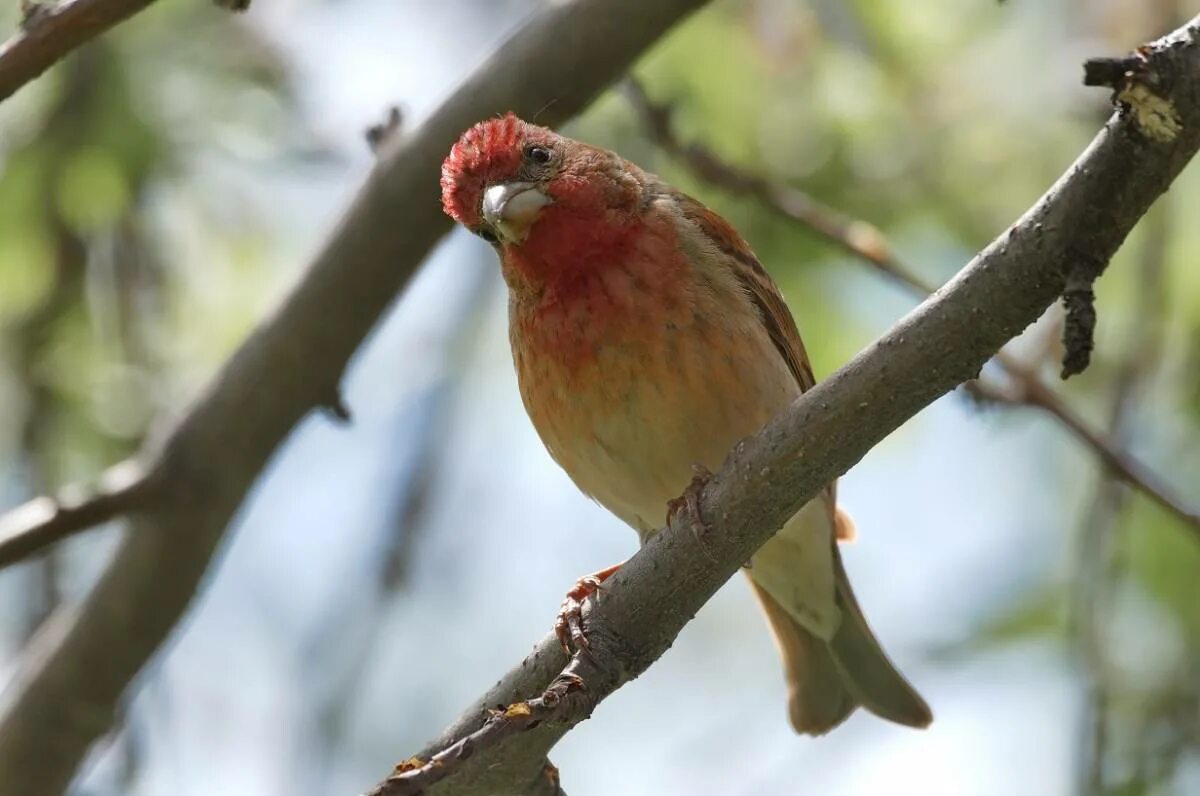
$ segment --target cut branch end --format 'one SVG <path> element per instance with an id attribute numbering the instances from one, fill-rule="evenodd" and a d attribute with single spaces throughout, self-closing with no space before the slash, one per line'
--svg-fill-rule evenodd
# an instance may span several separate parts
<path id="1" fill-rule="evenodd" d="M 1142 58 L 1138 55 L 1131 55 L 1126 57 L 1116 58 L 1107 57 L 1087 59 L 1084 63 L 1084 75 L 1083 82 L 1084 86 L 1101 87 L 1109 87 L 1119 91 L 1142 63 Z"/>

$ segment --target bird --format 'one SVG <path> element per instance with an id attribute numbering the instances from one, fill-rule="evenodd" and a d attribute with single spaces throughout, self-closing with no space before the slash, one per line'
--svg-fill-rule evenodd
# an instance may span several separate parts
<path id="1" fill-rule="evenodd" d="M 736 442 L 755 432 L 816 382 L 808 356 L 781 292 L 741 235 L 717 213 L 621 156 L 528 122 L 511 113 L 482 120 L 461 134 L 442 164 L 440 182 L 443 211 L 496 249 L 507 290 L 510 345 L 523 405 L 550 455 L 582 491 L 634 529 L 644 545 L 690 488 L 701 487 L 706 471 L 717 469 Z M 822 736 L 861 707 L 884 719 L 919 729 L 932 723 L 930 707 L 887 656 L 862 614 L 843 565 L 837 539 L 853 535 L 851 518 L 837 507 L 835 482 L 797 512 L 755 555 L 745 571 L 781 653 L 788 692 L 788 719 L 797 733 Z M 620 564 L 581 579 L 569 592 L 557 625 L 561 641 L 587 645 L 576 609 Z"/>

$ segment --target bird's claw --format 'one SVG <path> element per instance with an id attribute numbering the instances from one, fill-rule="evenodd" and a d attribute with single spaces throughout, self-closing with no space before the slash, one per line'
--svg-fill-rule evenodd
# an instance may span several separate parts
<path id="1" fill-rule="evenodd" d="M 569 656 L 576 651 L 585 653 L 589 651 L 589 642 L 583 629 L 582 618 L 582 608 L 587 599 L 604 589 L 604 582 L 622 565 L 618 564 L 579 579 L 566 594 L 555 621 L 554 630 L 561 646 Z"/>
<path id="2" fill-rule="evenodd" d="M 705 488 L 714 475 L 704 465 L 692 464 L 693 478 L 681 495 L 668 501 L 667 506 L 667 522 L 669 526 L 680 512 L 684 511 L 696 520 L 692 526 L 693 535 L 697 543 L 708 554 L 703 538 L 703 534 L 707 529 L 707 524 L 702 514 L 701 507 L 701 499 Z"/>
<path id="3" fill-rule="evenodd" d="M 667 503 L 667 524 L 669 525 L 680 512 L 685 510 L 694 515 L 703 523 L 700 513 L 700 499 L 707 484 L 712 479 L 713 475 L 707 468 L 699 464 L 692 464 L 693 478 L 680 496 L 670 499 Z"/>

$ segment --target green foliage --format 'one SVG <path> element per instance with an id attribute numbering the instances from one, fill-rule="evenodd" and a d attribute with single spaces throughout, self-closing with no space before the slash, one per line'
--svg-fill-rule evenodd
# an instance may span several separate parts
<path id="1" fill-rule="evenodd" d="M 1066 598 L 1064 584 L 1052 583 L 1020 593 L 998 616 L 980 624 L 969 641 L 968 648 L 973 652 L 985 651 L 990 648 L 1047 639 L 1059 641 L 1068 629 L 1064 621 Z"/>
<path id="2" fill-rule="evenodd" d="M 21 462 L 28 482 L 40 491 L 63 481 L 87 479 L 138 445 L 149 422 L 165 408 L 160 401 L 205 375 L 178 367 L 177 356 L 218 359 L 228 351 L 258 313 L 267 287 L 260 274 L 264 254 L 260 235 L 228 235 L 202 216 L 190 222 L 214 259 L 232 261 L 230 270 L 211 269 L 213 275 L 226 273 L 249 290 L 221 292 L 245 297 L 243 313 L 226 298 L 209 323 L 196 323 L 199 304 L 184 273 L 192 266 L 172 244 L 161 250 L 162 200 L 180 187 L 191 195 L 195 181 L 184 165 L 204 152 L 193 133 L 209 123 L 211 108 L 195 100 L 202 97 L 218 105 L 244 91 L 281 90 L 287 76 L 272 52 L 247 29 L 207 8 L 184 7 L 141 17 L 83 48 L 0 107 L 0 378 L 12 386 L 0 392 L 20 399 L 4 412 L 16 430 L 13 449 L 0 455 Z M 178 92 L 168 102 L 158 101 L 167 81 L 185 89 L 190 73 L 206 76 L 205 91 L 186 103 Z M 198 343 L 189 349 L 165 334 L 176 316 Z M 233 130 L 242 118 L 237 109 L 226 109 L 220 122 Z M 179 29 L 188 29 L 187 46 L 180 46 Z"/>
<path id="3" fill-rule="evenodd" d="M 112 228 L 130 208 L 130 188 L 120 162 L 108 151 L 100 147 L 84 145 L 63 158 L 55 188 L 57 211 L 64 223 L 79 233 L 93 233 Z"/>
<path id="4" fill-rule="evenodd" d="M 1126 522 L 1126 532 L 1122 537 L 1130 573 L 1147 593 L 1154 598 L 1177 625 L 1193 655 L 1200 651 L 1200 596 L 1197 591 L 1200 580 L 1200 540 L 1181 529 L 1178 521 L 1142 498 L 1134 502 Z"/>

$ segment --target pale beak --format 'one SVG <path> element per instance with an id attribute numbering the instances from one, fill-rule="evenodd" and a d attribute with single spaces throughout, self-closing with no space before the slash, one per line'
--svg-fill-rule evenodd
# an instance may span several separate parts
<path id="1" fill-rule="evenodd" d="M 482 214 L 485 220 L 499 236 L 510 242 L 519 243 L 524 240 L 530 227 L 543 207 L 552 203 L 551 199 L 540 190 L 535 183 L 525 182 L 510 182 L 490 186 L 485 190 L 482 205 Z"/>

